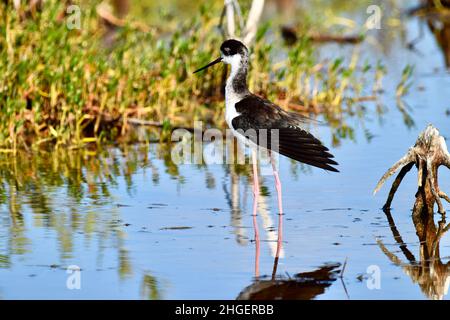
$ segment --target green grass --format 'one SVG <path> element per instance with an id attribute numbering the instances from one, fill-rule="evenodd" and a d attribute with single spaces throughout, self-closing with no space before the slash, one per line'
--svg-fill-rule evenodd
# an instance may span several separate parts
<path id="1" fill-rule="evenodd" d="M 180 21 L 167 16 L 167 26 L 163 29 L 150 27 L 145 30 L 129 16 L 124 27 L 118 29 L 114 46 L 108 49 L 103 43 L 104 30 L 95 10 L 98 1 L 81 1 L 82 30 L 69 30 L 61 13 L 65 10 L 60 1 L 50 0 L 45 2 L 44 9 L 33 17 L 21 19 L 10 4 L 0 3 L 0 28 L 5 37 L 0 37 L 0 152 L 15 152 L 19 148 L 40 148 L 44 146 L 79 148 L 87 144 L 126 140 L 134 130 L 127 119 L 135 118 L 162 123 L 164 127 L 179 126 L 191 127 L 194 119 L 202 119 L 212 126 L 223 127 L 223 97 L 221 91 L 225 69 L 221 67 L 200 76 L 192 75 L 192 71 L 219 55 L 218 51 L 222 38 L 217 28 L 221 7 L 206 1 L 198 5 L 198 13 L 189 19 Z M 372 66 L 361 66 L 357 49 L 348 65 L 341 59 L 326 62 L 318 60 L 315 46 L 305 38 L 292 47 L 285 47 L 277 34 L 266 36 L 274 28 L 269 24 L 262 24 L 252 51 L 252 64 L 249 76 L 249 87 L 257 93 L 266 95 L 285 108 L 310 113 L 322 113 L 336 129 L 335 134 L 344 136 L 349 134 L 342 114 L 358 112 L 358 101 L 365 87 L 370 87 L 367 78 L 370 73 L 376 82 L 385 74 Z"/>

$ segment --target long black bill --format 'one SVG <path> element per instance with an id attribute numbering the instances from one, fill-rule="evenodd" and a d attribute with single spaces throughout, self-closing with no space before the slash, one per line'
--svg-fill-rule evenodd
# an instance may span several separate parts
<path id="1" fill-rule="evenodd" d="M 222 61 L 222 57 L 219 57 L 219 58 L 215 60 L 203 67 L 193 72 L 194 74 L 205 69 Z"/>

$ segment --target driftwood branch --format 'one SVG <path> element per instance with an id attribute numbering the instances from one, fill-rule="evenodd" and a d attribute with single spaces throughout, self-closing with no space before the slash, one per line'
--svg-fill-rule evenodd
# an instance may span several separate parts
<path id="1" fill-rule="evenodd" d="M 390 208 L 393 199 L 395 194 L 405 175 L 410 171 L 414 164 L 413 162 L 410 162 L 402 168 L 400 172 L 397 176 L 392 186 L 385 204 L 383 208 L 385 210 Z"/>
<path id="2" fill-rule="evenodd" d="M 390 168 L 382 177 L 379 181 L 374 191 L 374 194 L 376 194 L 382 186 L 387 179 L 391 176 L 401 167 L 407 166 L 408 165 L 412 162 L 414 162 L 413 148 L 412 147 L 404 157 L 403 157 Z"/>
<path id="3" fill-rule="evenodd" d="M 359 35 L 343 35 L 325 34 L 311 33 L 307 33 L 305 36 L 311 41 L 317 43 L 322 43 L 333 42 L 343 44 L 356 44 L 362 42 L 364 39 L 364 37 Z M 298 30 L 294 27 L 288 26 L 284 25 L 286 26 L 281 26 L 281 33 L 282 37 L 288 45 L 292 45 L 296 43 L 299 39 Z"/>
<path id="4" fill-rule="evenodd" d="M 126 17 L 129 11 L 130 5 L 129 0 L 112 0 L 113 8 L 105 2 L 101 2 L 96 8 L 96 12 L 100 20 L 105 27 L 105 31 L 103 35 L 103 41 L 106 47 L 112 48 L 116 41 L 116 36 L 117 30 L 123 27 L 128 24 L 132 27 L 142 32 L 147 33 L 156 28 L 147 26 L 147 25 L 139 22 L 135 22 L 127 21 Z"/>
<path id="5" fill-rule="evenodd" d="M 13 0 L 13 4 L 14 8 L 18 13 L 21 19 L 23 20 L 27 18 L 33 18 L 37 15 L 35 14 L 43 9 L 42 8 L 44 0 L 33 0 L 25 1 L 17 0 Z"/>
<path id="6" fill-rule="evenodd" d="M 140 119 L 136 118 L 127 118 L 126 120 L 129 124 L 137 126 L 142 126 L 160 128 L 164 128 L 164 123 L 162 122 L 147 120 Z M 196 130 L 192 127 L 176 126 L 172 126 L 170 127 L 171 131 L 181 129 L 193 132 Z"/>
<path id="7" fill-rule="evenodd" d="M 253 0 L 246 24 L 243 37 L 244 43 L 248 44 L 252 42 L 256 35 L 257 31 L 258 24 L 262 14 L 264 7 L 264 0 Z"/>
<path id="8" fill-rule="evenodd" d="M 226 12 L 227 24 L 227 32 L 229 37 L 234 38 L 235 36 L 235 28 L 234 11 L 234 7 L 233 2 L 236 0 L 225 0 L 224 7 Z"/>
<path id="9" fill-rule="evenodd" d="M 219 27 L 225 38 L 237 38 L 242 40 L 247 45 L 253 41 L 256 35 L 258 26 L 264 7 L 265 0 L 253 0 L 245 25 L 240 6 L 237 0 L 224 0 L 224 7 L 221 14 Z M 240 32 L 237 36 L 235 21 L 235 14 L 237 15 L 240 27 Z M 227 26 L 226 31 L 223 27 L 225 18 Z"/>
<path id="10" fill-rule="evenodd" d="M 415 164 L 418 169 L 418 191 L 416 194 L 416 202 L 414 208 L 415 211 L 425 211 L 429 214 L 432 214 L 435 202 L 437 204 L 439 213 L 444 214 L 445 212 L 441 199 L 450 202 L 450 198 L 445 193 L 439 189 L 438 182 L 438 167 L 445 164 L 449 169 L 450 157 L 444 138 L 440 135 L 438 130 L 430 124 L 419 136 L 414 146 L 409 149 L 406 155 L 393 165 L 382 177 L 374 190 L 375 195 L 388 178 L 401 168 L 400 172 L 393 184 L 386 202 L 383 209 L 389 209 L 394 196 L 403 178 L 412 167 Z"/>

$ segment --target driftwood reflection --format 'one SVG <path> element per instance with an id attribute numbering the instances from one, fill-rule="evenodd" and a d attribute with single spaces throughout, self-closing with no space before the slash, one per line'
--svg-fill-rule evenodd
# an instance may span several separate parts
<path id="1" fill-rule="evenodd" d="M 445 62 L 447 68 L 450 68 L 450 15 L 446 16 L 443 16 L 439 19 L 427 19 L 426 21 L 428 26 L 430 30 L 433 34 L 443 54 Z"/>
<path id="2" fill-rule="evenodd" d="M 447 68 L 450 68 L 450 1 L 446 0 L 437 1 L 431 0 L 422 0 L 422 3 L 417 7 L 410 9 L 408 13 L 419 17 L 424 21 L 435 38 L 437 43 L 443 54 L 444 60 Z M 423 33 L 422 29 L 419 38 L 414 41 L 414 44 L 423 37 Z"/>
<path id="3" fill-rule="evenodd" d="M 444 215 L 436 225 L 434 220 L 434 216 L 429 214 L 422 210 L 414 210 L 413 215 L 413 221 L 420 244 L 419 259 L 409 250 L 396 226 L 389 209 L 385 209 L 385 213 L 390 225 L 393 236 L 396 242 L 399 246 L 403 255 L 408 260 L 404 263 L 400 257 L 386 247 L 381 240 L 377 241 L 382 251 L 389 259 L 394 264 L 402 268 L 405 273 L 411 278 L 413 282 L 418 284 L 422 291 L 428 298 L 441 300 L 448 293 L 448 289 L 450 282 L 450 262 L 443 263 L 440 255 L 439 244 L 442 237 L 450 228 L 450 224 L 446 224 Z"/>

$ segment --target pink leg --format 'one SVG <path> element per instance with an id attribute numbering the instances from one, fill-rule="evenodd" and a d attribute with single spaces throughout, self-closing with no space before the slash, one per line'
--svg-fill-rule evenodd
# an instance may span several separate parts
<path id="1" fill-rule="evenodd" d="M 253 225 L 255 232 L 255 279 L 258 279 L 259 277 L 259 266 L 260 248 L 260 242 L 258 228 L 256 217 L 256 215 L 253 215 Z"/>
<path id="2" fill-rule="evenodd" d="M 257 165 L 257 155 L 256 150 L 252 150 L 253 174 L 253 193 L 254 197 L 253 206 L 253 216 L 257 216 L 257 204 L 259 196 L 259 191 L 260 193 L 259 186 L 258 170 Z"/>
<path id="3" fill-rule="evenodd" d="M 259 183 L 257 165 L 257 155 L 256 150 L 252 150 L 253 172 L 253 191 L 254 195 L 253 204 L 253 211 L 252 215 L 253 219 L 253 225 L 255 237 L 255 251 L 256 249 L 255 258 L 255 278 L 259 278 L 259 263 L 260 247 L 260 243 L 259 232 L 256 218 L 257 214 L 257 207 L 260 189 L 259 191 Z"/>
<path id="4" fill-rule="evenodd" d="M 280 251 L 281 251 L 282 243 L 282 217 L 283 217 L 280 213 L 278 216 L 278 231 L 279 229 L 278 236 L 276 253 L 274 261 L 273 269 L 272 274 L 272 278 L 274 281 L 276 276 L 278 264 Z"/>
<path id="5" fill-rule="evenodd" d="M 278 225 L 278 232 L 277 249 L 275 258 L 274 271 L 273 276 L 275 275 L 279 257 L 282 245 L 283 225 L 283 217 L 282 198 L 281 183 L 277 169 L 275 165 L 275 161 L 271 153 L 270 154 L 270 160 L 272 165 L 273 173 L 275 180 L 275 186 L 277 191 L 278 205 L 279 210 Z"/>
<path id="6" fill-rule="evenodd" d="M 275 161 L 271 153 L 270 154 L 270 160 L 272 165 L 273 173 L 275 180 L 275 184 L 277 192 L 278 201 L 279 213 L 281 215 L 283 215 L 282 202 L 282 198 L 281 183 L 277 169 L 275 165 Z"/>

